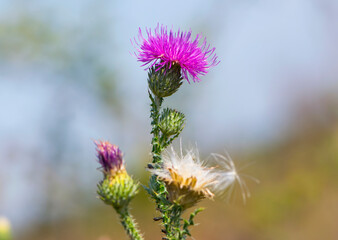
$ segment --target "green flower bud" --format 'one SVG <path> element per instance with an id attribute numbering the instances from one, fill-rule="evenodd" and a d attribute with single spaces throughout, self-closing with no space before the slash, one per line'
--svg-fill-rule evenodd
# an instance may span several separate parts
<path id="1" fill-rule="evenodd" d="M 169 70 L 167 66 L 165 66 L 159 69 L 157 65 L 156 65 L 149 69 L 148 76 L 148 84 L 149 88 L 152 92 L 152 93 L 158 97 L 167 97 L 175 93 L 179 88 L 182 84 L 181 67 L 177 64 L 173 64 Z"/>
<path id="2" fill-rule="evenodd" d="M 159 122 L 159 127 L 161 131 L 164 135 L 169 136 L 174 135 L 181 132 L 183 130 L 184 126 L 185 117 L 184 114 L 173 109 L 165 108 L 167 109 L 164 109 L 160 117 Z"/>
<path id="3" fill-rule="evenodd" d="M 112 176 L 108 176 L 102 181 L 98 185 L 98 189 L 97 193 L 99 194 L 101 200 L 107 204 L 112 206 L 118 211 L 122 209 L 127 209 L 129 203 L 132 199 L 138 192 L 138 183 L 135 183 L 134 181 L 128 174 L 125 170 L 117 172 Z"/>
<path id="4" fill-rule="evenodd" d="M 110 143 L 106 141 L 100 141 L 95 143 L 97 147 L 97 156 L 98 160 L 101 165 L 102 172 L 103 172 L 104 178 L 98 185 L 98 190 L 97 192 L 102 200 L 107 204 L 112 206 L 118 211 L 127 209 L 127 207 L 132 198 L 137 194 L 138 190 L 138 183 L 135 183 L 133 179 L 128 174 L 125 168 L 123 159 L 123 155 L 121 151 L 117 146 Z"/>

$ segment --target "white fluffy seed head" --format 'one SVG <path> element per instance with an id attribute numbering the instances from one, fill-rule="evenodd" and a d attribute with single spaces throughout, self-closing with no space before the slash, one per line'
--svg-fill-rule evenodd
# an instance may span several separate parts
<path id="1" fill-rule="evenodd" d="M 230 194 L 237 181 L 242 191 L 242 196 L 244 201 L 249 195 L 245 182 L 239 176 L 235 167 L 234 163 L 228 154 L 225 156 L 218 154 L 211 154 L 217 164 L 216 166 L 209 166 L 208 161 L 201 161 L 199 155 L 197 148 L 193 148 L 187 151 L 184 155 L 181 147 L 179 155 L 171 146 L 170 149 L 164 152 L 162 156 L 163 162 L 163 168 L 159 169 L 148 169 L 151 173 L 156 175 L 161 179 L 168 184 L 176 186 L 181 189 L 189 190 L 200 197 L 198 200 L 206 197 L 208 198 L 212 198 L 216 195 L 223 195 L 229 192 Z"/>
<path id="2" fill-rule="evenodd" d="M 238 184 L 240 188 L 243 201 L 245 203 L 247 198 L 250 197 L 250 193 L 245 181 L 244 180 L 239 174 L 233 161 L 227 152 L 225 155 L 223 155 L 214 153 L 210 155 L 214 158 L 214 159 L 219 165 L 221 167 L 216 170 L 220 173 L 219 174 L 218 182 L 216 183 L 215 184 L 214 188 L 218 195 L 223 195 L 226 193 L 230 193 L 226 196 L 229 198 L 234 188 L 236 183 Z M 259 181 L 253 178 L 253 180 L 258 182 Z M 247 176 L 247 177 L 251 178 L 252 177 Z"/>

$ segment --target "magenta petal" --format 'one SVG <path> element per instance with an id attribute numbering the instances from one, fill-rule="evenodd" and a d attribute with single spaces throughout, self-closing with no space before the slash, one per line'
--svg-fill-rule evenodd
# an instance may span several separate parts
<path id="1" fill-rule="evenodd" d="M 143 36 L 140 27 L 138 37 L 139 43 L 134 39 L 135 42 L 138 47 L 136 55 L 138 61 L 145 63 L 141 66 L 149 65 L 148 69 L 155 64 L 160 62 L 162 66 L 166 65 L 170 68 L 173 63 L 180 65 L 183 77 L 189 82 L 188 75 L 195 82 L 200 80 L 198 75 L 205 75 L 210 67 L 216 66 L 219 62 L 215 53 L 214 54 L 215 48 L 210 48 L 210 45 L 207 45 L 205 37 L 203 40 L 201 46 L 198 46 L 202 37 L 199 33 L 193 41 L 191 38 L 191 31 L 185 32 L 179 30 L 175 33 L 171 28 L 169 34 L 166 26 L 157 25 L 153 34 L 151 29 L 146 29 L 147 40 Z"/>

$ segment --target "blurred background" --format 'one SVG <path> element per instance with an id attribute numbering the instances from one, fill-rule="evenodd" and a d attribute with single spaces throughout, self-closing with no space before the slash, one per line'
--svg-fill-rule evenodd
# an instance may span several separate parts
<path id="1" fill-rule="evenodd" d="M 243 173 L 259 179 L 260 185 L 245 177 L 252 196 L 244 205 L 237 190 L 228 202 L 220 199 L 200 203 L 207 209 L 195 218 L 200 225 L 191 230 L 196 239 L 221 240 L 225 239 L 242 240 L 299 240 L 338 239 L 338 9 L 337 0 L 283 0 L 259 1 L 255 0 L 197 1 L 112 1 L 0 0 L 0 216 L 7 218 L 11 224 L 13 239 L 24 240 L 90 240 L 127 239 L 114 211 L 96 198 L 96 184 L 102 177 L 96 161 L 93 140 L 104 139 L 118 145 L 124 152 L 128 171 L 145 185 L 149 176 L 145 170 L 146 163 L 150 161 L 150 135 L 149 100 L 147 94 L 147 74 L 133 55 L 135 50 L 130 42 L 138 33 L 138 28 L 155 28 L 158 23 L 186 31 L 191 29 L 193 34 L 202 33 L 214 48 L 221 62 L 197 83 L 184 83 L 179 92 L 167 100 L 166 104 L 185 112 L 188 122 L 182 136 L 183 145 L 197 144 L 203 159 L 213 152 L 222 153 L 228 151 Z M 161 239 L 160 227 L 151 220 L 156 216 L 154 205 L 143 191 L 132 203 L 132 211 L 147 239 Z"/>

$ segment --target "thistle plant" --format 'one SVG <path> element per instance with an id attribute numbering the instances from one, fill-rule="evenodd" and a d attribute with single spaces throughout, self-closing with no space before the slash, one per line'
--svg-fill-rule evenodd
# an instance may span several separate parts
<path id="1" fill-rule="evenodd" d="M 108 142 L 99 141 L 101 142 L 96 142 L 97 150 L 97 157 L 100 164 L 103 175 L 103 180 L 98 185 L 98 193 L 101 200 L 108 205 L 111 205 L 119 215 L 122 224 L 130 238 L 140 240 L 142 237 L 137 229 L 136 224 L 129 212 L 128 206 L 131 200 L 138 192 L 138 185 L 128 174 L 124 166 L 122 152 L 118 147 Z"/>
<path id="2" fill-rule="evenodd" d="M 136 51 L 135 55 L 138 61 L 142 62 L 148 72 L 148 93 L 150 101 L 150 112 L 152 141 L 151 160 L 146 167 L 151 176 L 145 189 L 155 202 L 158 215 L 153 221 L 159 221 L 162 227 L 163 239 L 172 240 L 181 240 L 191 236 L 190 227 L 194 225 L 194 217 L 204 208 L 198 208 L 192 211 L 188 219 L 183 219 L 182 213 L 193 207 L 200 201 L 204 199 L 212 199 L 217 195 L 223 195 L 238 181 L 242 189 L 246 189 L 245 183 L 240 179 L 233 162 L 230 157 L 217 154 L 212 155 L 218 165 L 213 166 L 207 161 L 202 161 L 199 156 L 197 148 L 192 148 L 184 151 L 182 144 L 178 153 L 171 144 L 179 135 L 185 126 L 185 115 L 177 110 L 170 108 L 161 109 L 165 99 L 177 92 L 185 79 L 188 83 L 201 81 L 200 76 L 207 74 L 210 68 L 216 66 L 219 62 L 215 53 L 215 48 L 210 48 L 205 39 L 201 41 L 201 35 L 197 35 L 193 40 L 190 32 L 168 30 L 165 26 L 158 25 L 154 31 L 147 29 L 145 37 L 139 28 L 138 38 L 133 41 Z M 132 179 L 126 172 L 122 154 L 118 147 L 109 143 L 109 142 L 96 142 L 99 161 L 103 175 L 103 179 L 98 185 L 98 193 L 101 200 L 114 208 L 119 215 L 123 226 L 131 239 L 143 239 L 136 227 L 135 222 L 129 212 L 129 203 L 137 193 L 139 184 Z M 245 190 L 243 197 L 246 197 Z"/>

